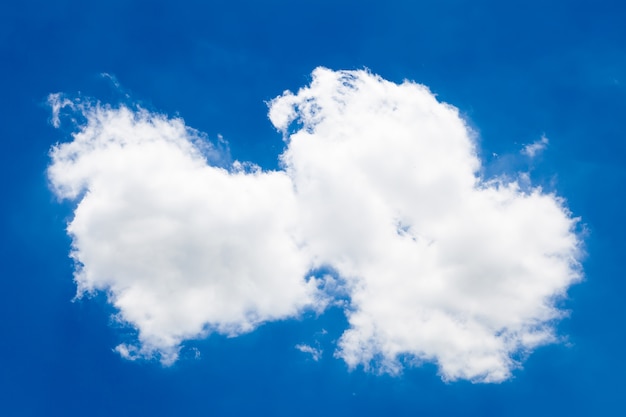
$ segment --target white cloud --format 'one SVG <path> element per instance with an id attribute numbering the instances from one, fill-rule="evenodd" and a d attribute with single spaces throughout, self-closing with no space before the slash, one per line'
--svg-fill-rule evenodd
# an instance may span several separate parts
<path id="1" fill-rule="evenodd" d="M 309 345 L 303 344 L 299 344 L 294 347 L 301 352 L 310 354 L 312 359 L 317 362 L 321 359 L 323 353 L 323 349 L 313 347 Z"/>
<path id="2" fill-rule="evenodd" d="M 52 125 L 56 128 L 60 128 L 60 114 L 61 110 L 65 107 L 73 107 L 74 103 L 70 100 L 64 97 L 59 93 L 49 94 L 48 101 L 48 105 L 50 106 L 52 115 L 51 116 L 51 121 Z"/>
<path id="3" fill-rule="evenodd" d="M 347 314 L 350 326 L 340 340 L 337 354 L 352 367 L 360 365 L 394 373 L 402 369 L 402 356 L 410 362 L 435 361 L 443 378 L 450 380 L 461 378 L 488 382 L 505 380 L 517 365 L 514 356 L 555 340 L 552 323 L 564 314 L 554 307 L 555 298 L 563 296 L 569 285 L 579 279 L 579 241 L 573 230 L 576 224 L 560 199 L 537 188 L 524 193 L 515 182 L 485 181 L 478 176 L 480 166 L 471 132 L 454 107 L 438 102 L 426 87 L 408 82 L 397 85 L 363 71 L 341 72 L 319 69 L 314 72 L 311 85 L 295 94 L 288 93 L 271 103 L 270 117 L 278 129 L 286 131 L 294 120 L 303 126 L 291 136 L 282 159 L 298 193 L 300 220 L 308 246 L 317 264 L 333 266 L 348 282 L 351 304 Z"/>
<path id="4" fill-rule="evenodd" d="M 122 320 L 139 329 L 139 344 L 118 346 L 118 352 L 129 359 L 159 355 L 164 363 L 175 361 L 181 341 L 216 331 L 232 335 L 251 330 L 264 321 L 292 317 L 306 308 L 324 309 L 326 302 L 318 281 L 306 278 L 312 269 L 330 267 L 340 275 L 350 300 L 346 312 L 350 326 L 340 339 L 336 354 L 350 365 L 397 374 L 404 365 L 428 361 L 436 362 L 444 379 L 495 382 L 507 379 L 519 363 L 514 359 L 556 339 L 553 322 L 564 315 L 554 304 L 579 277 L 580 242 L 574 231 L 576 223 L 560 198 L 536 188 L 496 179 L 489 182 L 479 177 L 480 166 L 472 133 L 452 106 L 438 102 L 426 87 L 408 82 L 397 86 L 365 71 L 336 72 L 321 68 L 314 71 L 311 85 L 295 93 L 287 92 L 270 103 L 269 118 L 286 135 L 287 147 L 281 158 L 285 170 L 267 173 L 250 164 L 235 164 L 228 170 L 206 165 L 210 148 L 199 149 L 204 138 L 180 121 L 136 109 L 79 106 L 88 120 L 70 142 L 53 148 L 49 177 L 57 196 L 80 201 L 68 229 L 78 267 L 75 277 L 80 292 L 107 291 Z"/>
<path id="5" fill-rule="evenodd" d="M 139 346 L 122 345 L 116 350 L 127 358 L 158 356 L 166 364 L 175 361 L 182 340 L 200 337 L 211 331 L 234 335 L 251 330 L 262 322 L 294 316 L 307 306 L 318 305 L 315 280 L 305 280 L 310 266 L 308 257 L 299 247 L 296 218 L 296 203 L 290 180 L 283 172 L 230 172 L 206 164 L 206 158 L 195 143 L 203 139 L 177 119 L 170 119 L 141 110 L 95 106 L 81 108 L 87 122 L 70 142 L 54 147 L 51 153 L 52 163 L 47 173 L 57 196 L 80 201 L 67 230 L 73 240 L 72 256 L 78 265 L 75 277 L 79 296 L 86 292 L 107 291 L 111 303 L 120 311 L 119 318 L 138 329 Z"/>
<path id="6" fill-rule="evenodd" d="M 525 145 L 521 152 L 522 154 L 527 156 L 533 158 L 540 153 L 546 148 L 549 143 L 547 136 L 543 136 L 538 140 L 531 144 Z"/>

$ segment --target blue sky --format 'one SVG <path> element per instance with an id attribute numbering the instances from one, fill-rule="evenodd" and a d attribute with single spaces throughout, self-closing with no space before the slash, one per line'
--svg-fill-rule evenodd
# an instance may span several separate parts
<path id="1" fill-rule="evenodd" d="M 625 407 L 622 352 L 626 335 L 620 295 L 624 292 L 623 191 L 626 175 L 626 45 L 625 8 L 618 2 L 304 2 L 121 2 L 29 1 L 0 7 L 2 142 L 2 267 L 1 413 L 8 416 L 139 415 L 365 415 L 484 416 L 620 415 Z M 86 145 L 75 142 L 74 157 L 50 150 L 57 143 L 71 143 L 81 131 Z M 50 103 L 61 105 L 58 129 Z M 78 287 L 94 293 L 75 300 Z M 197 148 L 198 140 L 213 143 L 213 148 Z M 252 163 L 236 171 L 233 161 Z M 402 116 L 386 118 L 397 107 Z"/>

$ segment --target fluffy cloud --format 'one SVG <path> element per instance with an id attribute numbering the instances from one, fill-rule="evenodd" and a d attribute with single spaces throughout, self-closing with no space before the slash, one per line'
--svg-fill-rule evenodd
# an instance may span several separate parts
<path id="1" fill-rule="evenodd" d="M 215 331 L 233 335 L 250 330 L 265 321 L 295 316 L 305 308 L 324 309 L 329 295 L 310 271 L 331 268 L 340 275 L 349 300 L 346 310 L 349 326 L 339 341 L 336 353 L 350 366 L 396 373 L 405 365 L 426 361 L 438 363 L 442 378 L 492 382 L 506 380 L 521 358 L 537 346 L 555 341 L 554 322 L 564 315 L 554 304 L 580 276 L 580 242 L 574 231 L 577 223 L 558 196 L 506 180 L 482 178 L 473 135 L 454 107 L 438 101 L 426 87 L 410 82 L 395 85 L 365 71 L 333 71 L 321 68 L 314 71 L 311 84 L 295 93 L 286 92 L 270 103 L 269 119 L 284 134 L 287 146 L 281 157 L 283 170 L 266 172 L 238 163 L 224 169 L 211 165 L 213 150 L 201 136 L 180 121 L 137 109 L 72 105 L 87 118 L 71 142 L 54 147 L 48 175 L 56 195 L 79 202 L 67 232 L 72 236 L 78 292 L 107 291 L 122 320 L 138 329 L 138 344 L 118 346 L 118 352 L 129 358 L 159 355 L 165 364 L 175 360 L 181 342 Z M 51 98 L 57 122 L 62 96 Z"/>
<path id="2" fill-rule="evenodd" d="M 298 192 L 299 211 L 305 236 L 317 263 L 332 265 L 348 282 L 351 304 L 348 314 L 350 326 L 341 339 L 338 354 L 351 366 L 375 366 L 388 372 L 399 372 L 402 356 L 416 361 L 436 361 L 445 380 L 464 378 L 483 381 L 504 381 L 516 365 L 514 355 L 555 340 L 551 323 L 563 314 L 554 307 L 555 298 L 562 296 L 569 285 L 578 279 L 579 242 L 572 230 L 576 224 L 559 198 L 538 188 L 522 191 L 516 182 L 484 181 L 478 174 L 480 166 L 471 133 L 454 107 L 438 102 L 426 87 L 407 82 L 399 86 L 364 72 L 338 72 L 316 70 L 311 86 L 295 94 L 287 93 L 273 101 L 269 115 L 276 126 L 287 133 L 291 121 L 297 121 L 303 126 L 289 137 L 289 145 L 282 158 Z"/>
<path id="3" fill-rule="evenodd" d="M 120 312 L 119 319 L 138 329 L 139 345 L 121 345 L 116 349 L 124 356 L 132 358 L 158 355 L 165 364 L 175 361 L 182 340 L 200 337 L 211 331 L 234 335 L 251 330 L 261 322 L 294 316 L 305 307 L 320 305 L 314 279 L 306 278 L 310 265 L 297 234 L 296 203 L 290 180 L 283 172 L 244 172 L 241 168 L 228 170 L 207 165 L 207 155 L 211 156 L 212 150 L 198 133 L 185 127 L 182 121 L 138 110 L 83 105 L 79 108 L 87 120 L 71 142 L 53 147 L 48 175 L 54 191 L 59 197 L 80 201 L 67 230 L 73 241 L 72 257 L 77 265 L 75 276 L 79 294 L 101 290 L 108 293 L 110 301 Z"/>

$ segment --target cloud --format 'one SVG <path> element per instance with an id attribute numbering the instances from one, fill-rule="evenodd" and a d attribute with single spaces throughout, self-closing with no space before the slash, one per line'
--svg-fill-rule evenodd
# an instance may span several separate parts
<path id="1" fill-rule="evenodd" d="M 534 347 L 557 341 L 553 324 L 565 315 L 555 304 L 580 277 L 581 242 L 575 232 L 578 220 L 570 214 L 561 198 L 528 185 L 500 178 L 482 179 L 473 134 L 453 106 L 441 102 L 424 86 L 409 82 L 397 85 L 365 71 L 334 71 L 318 67 L 313 73 L 311 84 L 296 93 L 286 92 L 269 103 L 269 118 L 286 139 L 281 171 L 264 171 L 247 163 L 236 162 L 225 169 L 212 166 L 207 140 L 180 121 L 142 110 L 98 105 L 76 107 L 87 120 L 70 142 L 53 147 L 48 177 L 57 196 L 79 202 L 69 226 L 79 292 L 106 291 L 120 318 L 138 329 L 138 343 L 119 345 L 118 352 L 128 358 L 159 356 L 164 363 L 173 363 L 183 340 L 201 337 L 212 331 L 233 335 L 248 331 L 266 321 L 294 317 L 307 308 L 322 311 L 333 294 L 347 294 L 346 310 L 349 326 L 339 340 L 336 354 L 352 368 L 359 366 L 379 372 L 400 373 L 403 367 L 433 361 L 444 380 L 467 379 L 479 382 L 504 381 Z M 327 286 L 311 272 L 331 268 L 341 279 Z"/>
<path id="2" fill-rule="evenodd" d="M 547 136 L 543 136 L 538 140 L 531 144 L 525 145 L 521 152 L 522 154 L 527 156 L 533 158 L 540 153 L 546 148 L 549 143 Z"/>
<path id="3" fill-rule="evenodd" d="M 303 344 L 299 344 L 294 347 L 301 352 L 310 354 L 312 359 L 317 362 L 321 359 L 323 353 L 323 349 L 313 347 L 309 345 Z"/>
<path id="4" fill-rule="evenodd" d="M 59 93 L 49 94 L 48 100 L 48 104 L 51 109 L 51 123 L 55 128 L 59 128 L 61 123 L 60 118 L 60 113 L 63 108 L 68 107 L 73 107 L 74 103 L 70 100 L 64 97 Z"/>
<path id="5" fill-rule="evenodd" d="M 171 119 L 145 111 L 94 105 L 79 107 L 87 121 L 74 136 L 72 142 L 55 146 L 51 152 L 52 161 L 48 173 L 53 190 L 61 198 L 79 201 L 67 230 L 73 241 L 72 256 L 77 266 L 75 277 L 79 295 L 96 291 L 106 291 L 110 301 L 119 311 L 119 319 L 138 329 L 138 345 L 121 345 L 116 350 L 126 358 L 158 356 L 166 365 L 176 360 L 182 340 L 201 337 L 211 331 L 234 335 L 252 330 L 262 322 L 295 316 L 304 308 L 319 305 L 315 279 L 306 276 L 311 264 L 305 252 L 300 249 L 296 218 L 296 203 L 290 180 L 284 172 L 230 171 L 206 164 L 213 151 L 198 133 L 186 127 L 181 119 Z"/>
<path id="6" fill-rule="evenodd" d="M 522 191 L 517 183 L 495 179 L 487 181 L 478 176 L 480 166 L 471 132 L 452 106 L 438 102 L 426 87 L 408 82 L 398 85 L 366 72 L 338 72 L 321 69 L 314 71 L 312 84 L 295 95 L 288 92 L 271 103 L 270 118 L 285 133 L 294 120 L 302 126 L 288 138 L 289 144 L 282 159 L 297 191 L 303 232 L 317 263 L 331 265 L 348 281 L 351 304 L 347 314 L 350 327 L 342 336 L 337 354 L 352 367 L 360 365 L 394 373 L 403 367 L 400 358 L 407 357 L 412 361 L 435 361 L 439 366 L 442 377 L 448 380 L 461 378 L 488 382 L 505 380 L 517 365 L 514 356 L 555 340 L 552 323 L 564 314 L 554 307 L 555 299 L 563 296 L 568 286 L 579 279 L 579 241 L 573 230 L 576 224 L 561 199 L 538 188 Z"/>

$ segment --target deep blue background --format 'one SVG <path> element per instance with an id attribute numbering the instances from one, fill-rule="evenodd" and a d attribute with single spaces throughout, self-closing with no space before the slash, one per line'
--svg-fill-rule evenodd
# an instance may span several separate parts
<path id="1" fill-rule="evenodd" d="M 0 259 L 0 416 L 260 415 L 555 416 L 626 415 L 625 342 L 624 284 L 626 143 L 626 8 L 620 1 L 438 1 L 315 1 L 106 1 L 32 1 L 0 3 L 0 176 L 2 184 Z M 505 170 L 531 168 L 534 181 L 561 194 L 587 227 L 586 281 L 572 288 L 564 305 L 572 315 L 558 326 L 567 343 L 537 349 L 510 381 L 497 385 L 440 382 L 434 365 L 408 370 L 401 377 L 377 376 L 358 370 L 349 373 L 342 361 L 332 358 L 333 343 L 346 325 L 340 310 L 334 308 L 320 318 L 268 324 L 248 335 L 232 339 L 217 336 L 187 345 L 186 358 L 165 370 L 155 363 L 125 362 L 111 350 L 130 331 L 113 326 L 104 296 L 71 303 L 75 291 L 65 226 L 72 206 L 56 202 L 47 188 L 45 173 L 50 145 L 67 138 L 68 130 L 51 128 L 45 98 L 52 91 L 84 95 L 115 103 L 129 96 L 149 109 L 183 117 L 187 123 L 214 138 L 220 132 L 229 142 L 233 158 L 253 161 L 268 169 L 276 168 L 283 141 L 268 122 L 266 102 L 286 89 L 296 89 L 308 83 L 311 70 L 320 65 L 336 69 L 368 68 L 391 81 L 414 80 L 427 85 L 442 99 L 458 107 L 478 133 L 487 175 Z M 544 134 L 550 139 L 550 147 L 530 168 L 523 158 L 509 156 Z M 317 340 L 326 351 L 318 364 L 292 346 Z M 102 72 L 113 75 L 122 85 L 118 89 Z M 190 359 L 195 346 L 203 353 L 200 360 Z"/>

